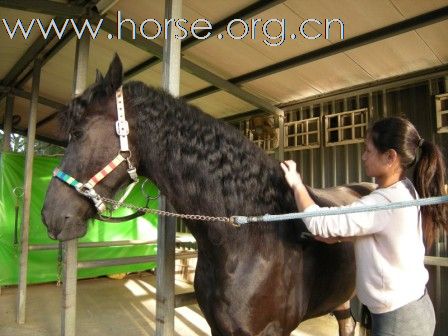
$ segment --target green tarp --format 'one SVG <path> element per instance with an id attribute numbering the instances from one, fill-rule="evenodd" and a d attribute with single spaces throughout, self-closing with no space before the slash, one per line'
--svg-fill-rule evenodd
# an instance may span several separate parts
<path id="1" fill-rule="evenodd" d="M 13 153 L 0 153 L 0 286 L 6 285 L 17 284 L 18 280 L 20 252 L 20 246 L 14 244 L 16 211 L 16 199 L 13 193 L 14 188 L 23 187 L 24 167 L 24 155 Z M 122 223 L 111 223 L 96 221 L 92 221 L 89 226 L 87 235 L 78 241 L 83 242 L 95 242 L 129 240 L 155 240 L 157 235 L 157 216 L 148 214 L 133 220 Z M 53 169 L 58 165 L 60 158 L 52 157 L 34 157 L 31 205 L 29 244 L 43 244 L 56 243 L 47 236 L 46 228 L 41 221 L 41 210 L 47 188 L 51 178 Z M 57 250 L 49 251 L 29 251 L 28 266 L 28 283 L 36 283 L 53 281 L 57 280 Z M 89 248 L 78 248 L 78 260 L 90 260 L 137 256 L 154 255 L 156 251 L 156 245 L 142 245 L 136 246 Z M 117 273 L 133 272 L 153 268 L 154 264 L 141 264 L 78 270 L 78 278 L 84 278 Z M 142 206 L 146 202 L 138 184 L 125 202 Z M 20 230 L 23 200 L 21 198 L 18 203 L 19 207 L 18 230 L 18 240 L 20 245 Z M 127 209 L 117 210 L 114 216 L 126 215 L 133 212 Z M 150 194 L 154 195 L 158 192 L 154 186 L 150 186 Z M 149 207 L 157 208 L 157 201 L 151 201 Z"/>

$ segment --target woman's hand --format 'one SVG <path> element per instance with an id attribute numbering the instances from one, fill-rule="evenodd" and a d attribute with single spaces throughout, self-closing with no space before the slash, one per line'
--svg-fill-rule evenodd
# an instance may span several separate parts
<path id="1" fill-rule="evenodd" d="M 319 236 L 314 236 L 314 239 L 321 242 L 328 244 L 333 244 L 337 243 L 348 242 L 353 240 L 353 238 L 349 237 L 334 237 L 326 238 Z"/>
<path id="2" fill-rule="evenodd" d="M 293 189 L 299 188 L 304 186 L 300 174 L 297 172 L 296 167 L 296 162 L 292 160 L 287 160 L 285 161 L 280 163 L 281 167 L 284 172 L 285 176 L 285 178 L 290 187 Z"/>

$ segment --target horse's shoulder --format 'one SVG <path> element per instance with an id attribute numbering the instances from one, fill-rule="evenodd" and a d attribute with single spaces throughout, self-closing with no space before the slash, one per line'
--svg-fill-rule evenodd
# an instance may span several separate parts
<path id="1" fill-rule="evenodd" d="M 311 197 L 318 205 L 323 206 L 336 206 L 349 204 L 355 201 L 360 198 L 369 194 L 376 189 L 377 185 L 373 183 L 363 182 L 358 183 L 354 183 L 333 187 L 318 189 L 320 188 L 308 188 Z"/>

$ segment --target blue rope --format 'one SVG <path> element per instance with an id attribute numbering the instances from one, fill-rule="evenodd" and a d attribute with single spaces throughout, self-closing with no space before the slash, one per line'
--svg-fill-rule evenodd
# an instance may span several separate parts
<path id="1" fill-rule="evenodd" d="M 383 205 L 374 205 L 354 207 L 350 208 L 326 209 L 315 211 L 295 213 L 291 213 L 275 215 L 268 214 L 260 216 L 233 216 L 232 219 L 236 225 L 241 225 L 253 222 L 263 222 L 280 221 L 305 218 L 310 217 L 324 216 L 373 211 L 394 209 L 415 206 L 435 205 L 448 202 L 448 196 L 439 196 L 437 197 L 433 197 L 409 201 L 395 202 Z"/>

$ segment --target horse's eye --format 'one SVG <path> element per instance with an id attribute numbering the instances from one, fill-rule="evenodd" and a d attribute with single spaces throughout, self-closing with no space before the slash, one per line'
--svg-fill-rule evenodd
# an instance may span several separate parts
<path id="1" fill-rule="evenodd" d="M 69 141 L 72 140 L 77 140 L 81 138 L 82 138 L 83 134 L 83 132 L 79 130 L 73 130 L 69 135 Z"/>

